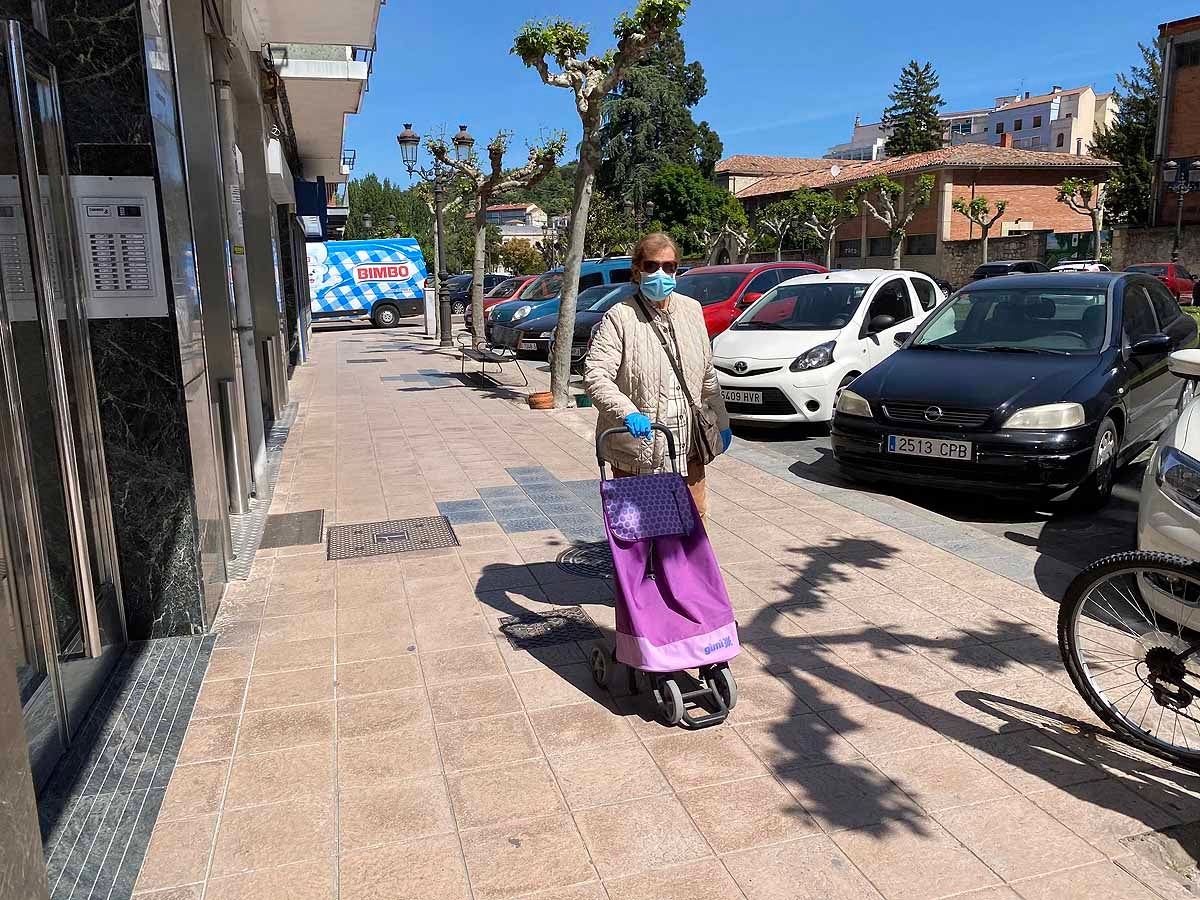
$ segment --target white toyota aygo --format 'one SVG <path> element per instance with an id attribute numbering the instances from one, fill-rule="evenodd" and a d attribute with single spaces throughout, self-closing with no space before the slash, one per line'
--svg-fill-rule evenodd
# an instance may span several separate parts
<path id="1" fill-rule="evenodd" d="M 768 291 L 713 341 L 714 362 L 730 419 L 765 424 L 830 422 L 839 393 L 857 377 L 889 356 L 945 297 L 936 284 L 925 274 L 904 270 L 841 270 L 793 278 Z"/>

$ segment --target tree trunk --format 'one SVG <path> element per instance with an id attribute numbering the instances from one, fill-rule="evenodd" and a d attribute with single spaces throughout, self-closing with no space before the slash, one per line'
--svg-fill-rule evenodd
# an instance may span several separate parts
<path id="1" fill-rule="evenodd" d="M 833 248 L 834 240 L 836 235 L 836 231 L 831 231 L 825 240 L 825 244 L 824 265 L 827 270 L 832 270 Z"/>
<path id="2" fill-rule="evenodd" d="M 440 259 L 438 230 L 435 223 L 432 228 L 433 237 L 432 242 L 432 260 L 427 262 L 426 304 L 429 305 L 429 297 L 432 296 L 432 316 L 426 315 L 426 332 L 432 336 L 437 336 L 440 319 L 438 305 L 440 295 L 439 286 L 438 260 Z M 430 295 L 428 280 L 432 279 L 432 295 Z M 427 324 L 432 320 L 432 328 Z"/>
<path id="3" fill-rule="evenodd" d="M 776 261 L 781 263 L 783 256 L 783 242 L 782 236 L 777 244 L 776 253 Z"/>
<path id="4" fill-rule="evenodd" d="M 986 264 L 988 261 L 988 251 L 989 227 L 981 225 L 981 237 L 982 259 L 982 264 Z"/>
<path id="5" fill-rule="evenodd" d="M 1102 222 L 1102 218 L 1103 214 L 1102 209 L 1098 207 L 1091 212 L 1093 231 L 1093 258 L 1098 262 L 1100 258 L 1100 249 Z"/>
<path id="6" fill-rule="evenodd" d="M 903 248 L 904 233 L 893 234 L 892 245 L 892 268 L 897 270 L 901 268 L 901 260 Z"/>
<path id="7" fill-rule="evenodd" d="M 486 257 L 487 224 L 486 217 L 486 198 L 479 197 L 476 203 L 475 224 L 475 237 L 470 304 L 472 308 L 472 330 L 475 338 L 480 341 L 484 339 L 484 311 L 483 306 Z"/>
<path id="8" fill-rule="evenodd" d="M 565 251 L 564 270 L 555 335 L 554 352 L 550 361 L 551 379 L 551 390 L 556 408 L 568 407 L 570 371 L 570 353 L 573 341 L 578 285 L 584 253 L 587 219 L 599 158 L 598 135 L 599 120 L 593 123 L 584 122 L 584 138 L 577 167 L 568 243 Z"/>

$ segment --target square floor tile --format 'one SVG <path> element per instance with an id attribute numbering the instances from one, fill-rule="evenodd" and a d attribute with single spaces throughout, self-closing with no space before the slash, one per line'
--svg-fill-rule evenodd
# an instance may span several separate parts
<path id="1" fill-rule="evenodd" d="M 947 738 L 930 727 L 910 709 L 893 700 L 868 706 L 822 711 L 819 715 L 834 728 L 853 746 L 865 756 L 872 757 L 880 754 L 933 746 L 947 742 Z"/>
<path id="2" fill-rule="evenodd" d="M 339 887 L 338 900 L 468 900 L 470 895 L 457 836 L 445 835 L 342 853 L 339 862 Z"/>
<path id="3" fill-rule="evenodd" d="M 596 702 L 587 702 L 532 711 L 529 717 L 546 753 L 550 755 L 607 744 L 621 743 L 633 739 L 635 735 L 631 727 L 616 711 Z"/>
<path id="4" fill-rule="evenodd" d="M 154 830 L 136 884 L 136 891 L 149 891 L 204 881 L 218 818 L 214 815 L 160 823 Z"/>
<path id="5" fill-rule="evenodd" d="M 722 864 L 716 860 L 703 860 L 676 867 L 662 869 L 626 878 L 607 881 L 605 886 L 609 900 L 743 900 L 744 896 Z"/>
<path id="6" fill-rule="evenodd" d="M 272 643 L 291 642 L 333 636 L 335 632 L 335 613 L 331 611 L 317 612 L 266 618 L 260 623 L 259 646 Z"/>
<path id="7" fill-rule="evenodd" d="M 564 813 L 568 810 L 560 796 L 550 769 L 544 760 L 532 760 L 493 768 L 474 770 L 449 777 L 449 791 L 458 827 L 464 829 L 500 824 L 506 822 Z"/>
<path id="8" fill-rule="evenodd" d="M 737 732 L 729 728 L 710 728 L 696 733 L 682 732 L 646 741 L 646 747 L 665 776 L 676 791 L 686 791 L 725 781 L 768 774 L 766 768 Z"/>
<path id="9" fill-rule="evenodd" d="M 305 799 L 224 812 L 216 839 L 210 878 L 332 855 L 335 847 L 335 821 L 332 801 L 325 799 Z"/>
<path id="10" fill-rule="evenodd" d="M 553 669 L 537 669 L 515 674 L 513 678 L 526 709 L 533 710 L 587 701 L 603 699 L 605 694 L 604 689 L 597 686 L 592 676 L 590 666 L 586 663 L 577 663 Z"/>
<path id="11" fill-rule="evenodd" d="M 204 682 L 228 679 L 244 679 L 249 676 L 252 660 L 254 655 L 252 647 L 230 647 L 214 649 L 210 657 L 208 668 L 205 674 Z"/>
<path id="12" fill-rule="evenodd" d="M 412 627 L 407 627 L 391 632 L 360 633 L 339 635 L 336 640 L 337 660 L 339 664 L 383 658 L 405 656 L 414 653 L 417 649 Z"/>
<path id="13" fill-rule="evenodd" d="M 237 742 L 237 754 L 241 755 L 323 742 L 332 742 L 334 738 L 334 704 L 329 702 L 293 706 L 257 711 L 247 712 L 242 720 Z"/>
<path id="14" fill-rule="evenodd" d="M 789 792 L 772 777 L 764 776 L 726 784 L 716 785 L 680 794 L 679 798 L 701 832 L 715 851 L 720 854 L 766 844 L 778 843 L 818 832 L 820 828 Z"/>
<path id="15" fill-rule="evenodd" d="M 701 858 L 711 853 L 704 840 L 684 808 L 674 796 L 665 795 L 577 811 L 575 817 L 594 864 L 604 880 Z"/>
<path id="16" fill-rule="evenodd" d="M 307 668 L 319 668 L 333 665 L 334 657 L 334 639 L 329 637 L 298 641 L 264 645 L 257 647 L 254 656 L 252 674 L 257 675 Z"/>
<path id="17" fill-rule="evenodd" d="M 928 812 L 1009 796 L 1014 793 L 1012 788 L 957 745 L 946 744 L 873 757 L 875 765 Z"/>
<path id="18" fill-rule="evenodd" d="M 443 778 L 436 776 L 365 787 L 343 789 L 339 798 L 339 844 L 343 852 L 360 848 L 446 833 L 454 831 L 454 822 Z"/>
<path id="19" fill-rule="evenodd" d="M 816 713 L 785 719 L 767 720 L 747 725 L 734 725 L 736 730 L 764 764 L 776 771 L 852 760 L 861 756 L 860 752 Z"/>
<path id="20" fill-rule="evenodd" d="M 1128 849 L 1122 842 L 1125 838 L 1178 823 L 1176 817 L 1149 802 L 1150 794 L 1140 797 L 1115 778 L 1070 786 L 1066 788 L 1041 791 L 1027 795 L 1031 801 L 1111 858 L 1127 853 Z"/>
<path id="21" fill-rule="evenodd" d="M 271 597 L 266 604 L 264 615 L 271 617 L 277 617 L 328 611 L 333 609 L 335 605 L 334 594 L 329 591 L 320 591 L 290 594 L 278 594 Z"/>
<path id="22" fill-rule="evenodd" d="M 500 676 L 453 682 L 430 686 L 428 690 L 434 721 L 438 723 L 485 717 L 522 711 L 522 703 L 509 676 L 505 674 Z"/>
<path id="23" fill-rule="evenodd" d="M 374 633 L 395 634 L 412 627 L 407 604 L 403 602 L 389 602 L 344 608 L 339 606 L 336 613 L 336 633 L 340 635 L 364 633 Z"/>
<path id="24" fill-rule="evenodd" d="M 419 650 L 424 653 L 483 644 L 490 644 L 494 642 L 494 637 L 488 626 L 487 622 L 482 616 L 474 615 L 462 620 L 419 624 L 415 630 L 416 642 Z"/>
<path id="25" fill-rule="evenodd" d="M 240 714 L 242 710 L 247 680 L 243 678 L 204 682 L 196 698 L 192 714 L 192 719 L 199 719 Z"/>
<path id="26" fill-rule="evenodd" d="M 216 761 L 177 766 L 173 772 L 158 814 L 158 821 L 162 822 L 183 818 L 208 815 L 219 811 L 229 769 L 229 760 Z"/>
<path id="27" fill-rule="evenodd" d="M 415 726 L 359 738 L 347 738 L 339 740 L 337 761 L 338 783 L 343 788 L 374 786 L 391 781 L 436 774 L 441 771 L 441 763 L 434 731 L 431 724 L 420 724 Z"/>
<path id="28" fill-rule="evenodd" d="M 1109 860 L 1065 871 L 1057 872 L 1023 881 L 1018 886 L 1022 897 L 1026 900 L 1158 900 L 1159 896 Z"/>
<path id="29" fill-rule="evenodd" d="M 336 900 L 337 892 L 334 858 L 329 856 L 298 863 L 214 879 L 208 882 L 205 897 L 209 900 Z"/>
<path id="30" fill-rule="evenodd" d="M 507 671 L 502 658 L 494 644 L 481 645 L 438 651 L 421 653 L 421 664 L 427 684 L 433 685 L 473 678 L 502 675 Z"/>
<path id="31" fill-rule="evenodd" d="M 607 745 L 548 758 L 561 789 L 570 807 L 575 810 L 630 800 L 669 792 L 669 785 L 654 762 L 641 743 L 636 741 L 617 745 Z"/>
<path id="32" fill-rule="evenodd" d="M 238 757 L 234 760 L 224 804 L 226 809 L 231 809 L 304 798 L 332 798 L 334 783 L 334 747 L 331 742 Z"/>
<path id="33" fill-rule="evenodd" d="M 422 681 L 416 655 L 409 655 L 341 664 L 337 665 L 337 693 L 339 698 L 419 686 Z"/>
<path id="34" fill-rule="evenodd" d="M 925 812 L 893 782 L 868 760 L 858 759 L 845 762 L 813 767 L 791 769 L 780 774 L 779 778 L 807 812 L 828 832 L 879 825 L 885 827 L 905 827 L 904 823 L 925 817 Z"/>
<path id="35" fill-rule="evenodd" d="M 918 819 L 905 823 L 906 827 L 885 827 L 837 832 L 830 837 L 846 855 L 889 900 L 926 900 L 999 884 L 1000 880 L 967 848 L 931 819 Z"/>
<path id="36" fill-rule="evenodd" d="M 1012 881 L 1096 861 L 1102 858 L 1097 851 L 1048 814 L 1024 797 L 1014 797 L 941 812 L 935 816 L 941 824 L 1005 880 Z"/>
<path id="37" fill-rule="evenodd" d="M 338 729 L 339 739 L 359 737 L 407 728 L 430 721 L 430 713 L 424 690 L 420 688 L 410 688 L 339 699 L 337 703 Z"/>
<path id="38" fill-rule="evenodd" d="M 534 758 L 543 755 L 524 715 L 519 713 L 486 718 L 460 721 L 437 725 L 437 729 L 445 771 L 455 772 L 478 767 Z"/>
<path id="39" fill-rule="evenodd" d="M 553 896 L 554 889 L 596 879 L 596 873 L 574 822 L 568 815 L 512 823 L 464 832 L 461 837 L 464 856 L 476 900 L 501 900 L 541 891 Z"/>
<path id="40" fill-rule="evenodd" d="M 240 719 L 239 715 L 225 717 L 198 720 L 194 719 L 188 724 L 184 740 L 177 759 L 179 765 L 232 757 Z"/>
<path id="41" fill-rule="evenodd" d="M 731 854 L 722 860 L 748 900 L 883 900 L 881 896 L 838 847 L 827 836 L 813 836 L 788 843 Z"/>
<path id="42" fill-rule="evenodd" d="M 1021 793 L 1025 793 L 1054 786 L 1066 786 L 1105 778 L 1104 772 L 1072 754 L 1067 748 L 1040 730 L 1034 729 L 973 739 L 963 745 L 967 752 Z"/>
<path id="43" fill-rule="evenodd" d="M 255 710 L 332 700 L 334 696 L 334 671 L 332 667 L 297 670 L 272 674 L 256 675 L 251 678 L 246 700 L 246 710 Z"/>

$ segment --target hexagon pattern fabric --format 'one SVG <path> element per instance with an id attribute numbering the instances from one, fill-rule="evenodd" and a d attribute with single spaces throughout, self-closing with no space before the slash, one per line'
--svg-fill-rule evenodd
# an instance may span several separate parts
<path id="1" fill-rule="evenodd" d="M 668 535 L 688 535 L 694 527 L 694 518 L 683 476 L 672 472 L 607 479 L 601 485 L 604 515 L 614 536 L 623 541 L 632 541 Z"/>

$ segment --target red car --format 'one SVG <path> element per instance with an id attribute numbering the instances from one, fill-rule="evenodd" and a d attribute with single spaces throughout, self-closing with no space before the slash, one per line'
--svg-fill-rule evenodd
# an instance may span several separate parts
<path id="1" fill-rule="evenodd" d="M 538 276 L 534 275 L 516 275 L 504 280 L 485 295 L 484 302 L 485 310 L 500 302 L 518 299 L 525 288 Z"/>
<path id="2" fill-rule="evenodd" d="M 741 312 L 769 290 L 785 280 L 802 275 L 827 272 L 826 268 L 815 263 L 783 261 L 775 262 L 704 266 L 690 269 L 678 279 L 677 291 L 696 300 L 702 305 L 707 329 L 711 339 L 726 330 Z"/>
<path id="3" fill-rule="evenodd" d="M 1141 263 L 1127 266 L 1125 271 L 1132 272 L 1138 272 L 1156 277 L 1163 282 L 1181 305 L 1192 305 L 1195 301 L 1195 277 L 1189 273 L 1185 266 L 1179 263 Z"/>

